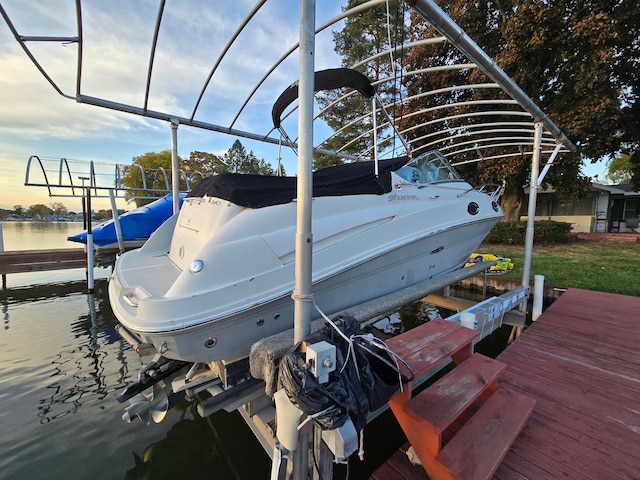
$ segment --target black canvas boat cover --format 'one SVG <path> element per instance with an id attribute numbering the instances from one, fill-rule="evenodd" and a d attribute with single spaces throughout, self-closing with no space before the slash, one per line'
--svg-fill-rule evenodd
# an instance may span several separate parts
<path id="1" fill-rule="evenodd" d="M 297 197 L 297 177 L 284 177 L 231 173 L 223 173 L 204 178 L 199 182 L 187 196 L 192 197 L 214 197 L 226 200 L 238 205 L 253 208 L 258 208 L 292 202 Z M 391 172 L 403 167 L 410 159 L 406 156 L 378 161 L 378 176 L 375 175 L 375 165 L 373 161 L 357 162 L 320 169 L 313 173 L 313 197 L 371 194 L 381 195 L 391 191 Z"/>

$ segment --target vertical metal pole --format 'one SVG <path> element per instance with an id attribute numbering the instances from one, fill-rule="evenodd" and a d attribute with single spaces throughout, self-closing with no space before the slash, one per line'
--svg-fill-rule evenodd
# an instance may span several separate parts
<path id="1" fill-rule="evenodd" d="M 0 222 L 0 252 L 4 252 L 4 247 L 3 234 L 2 225 Z M 5 289 L 7 284 L 6 279 L 6 274 L 2 274 L 2 288 Z"/>
<path id="2" fill-rule="evenodd" d="M 91 180 L 86 189 L 87 220 L 87 241 L 86 245 L 87 251 L 87 274 L 88 292 L 93 292 L 94 288 L 94 270 L 93 272 L 94 264 L 93 239 L 91 216 L 92 209 L 91 206 Z"/>
<path id="3" fill-rule="evenodd" d="M 535 321 L 539 318 L 542 313 L 543 308 L 544 288 L 544 275 L 534 275 L 534 290 L 533 301 L 532 316 L 532 320 Z"/>
<path id="4" fill-rule="evenodd" d="M 171 136 L 172 158 L 172 188 L 173 212 L 174 214 L 178 212 L 180 207 L 179 198 L 179 160 L 177 148 L 177 133 L 179 122 L 175 119 L 171 119 Z"/>
<path id="5" fill-rule="evenodd" d="M 536 206 L 538 183 L 538 175 L 540 159 L 540 153 L 542 133 L 542 122 L 535 122 L 535 131 L 533 151 L 531 165 L 531 173 L 529 199 L 528 205 L 527 222 L 525 241 L 523 265 L 522 284 L 528 291 L 531 267 L 532 252 L 534 237 L 534 221 Z"/>
<path id="6" fill-rule="evenodd" d="M 312 290 L 312 234 L 311 230 L 312 204 L 313 125 L 314 88 L 315 10 L 315 0 L 300 0 L 299 102 L 299 114 L 298 127 L 299 135 L 297 193 L 297 214 L 295 264 L 295 285 L 292 297 L 294 301 L 294 342 L 299 342 L 309 335 L 311 322 Z"/>
<path id="7" fill-rule="evenodd" d="M 315 51 L 315 0 L 300 0 L 299 101 L 298 133 L 299 137 L 298 162 L 295 267 L 295 284 L 292 296 L 294 303 L 294 342 L 299 342 L 309 335 L 311 327 L 312 287 L 312 194 L 313 180 L 312 176 L 313 154 L 314 61 Z M 309 449 L 312 437 L 312 426 L 308 424 L 300 431 L 298 443 L 293 459 L 293 480 L 304 480 L 308 479 L 309 461 Z"/>
<path id="8" fill-rule="evenodd" d="M 86 199 L 84 185 L 84 179 L 83 181 L 83 186 L 82 193 L 83 191 L 82 202 L 82 211 L 83 225 L 83 229 L 86 230 L 87 228 L 86 204 Z"/>
<path id="9" fill-rule="evenodd" d="M 113 189 L 109 189 L 109 195 L 112 212 L 113 221 L 116 233 L 117 241 L 120 254 L 125 252 L 123 238 L 121 227 L 119 220 L 119 215 L 116 203 L 114 194 Z"/>
<path id="10" fill-rule="evenodd" d="M 377 126 L 376 103 L 376 99 L 375 95 L 372 99 L 372 115 L 373 137 L 373 141 L 374 163 L 374 173 L 377 178 L 379 173 L 378 166 L 378 161 L 377 138 Z"/>

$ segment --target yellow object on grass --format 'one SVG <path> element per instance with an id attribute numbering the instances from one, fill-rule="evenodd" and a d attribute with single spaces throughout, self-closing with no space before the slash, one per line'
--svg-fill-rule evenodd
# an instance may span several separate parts
<path id="1" fill-rule="evenodd" d="M 487 271 L 488 274 L 501 274 L 509 272 L 513 269 L 514 265 L 510 258 L 501 257 L 491 254 L 477 253 L 473 252 L 464 267 L 468 267 L 484 261 L 494 261 L 498 262 Z"/>

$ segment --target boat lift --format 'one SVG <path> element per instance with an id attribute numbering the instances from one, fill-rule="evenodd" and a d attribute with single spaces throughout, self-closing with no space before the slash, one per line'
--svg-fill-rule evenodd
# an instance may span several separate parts
<path id="1" fill-rule="evenodd" d="M 160 0 L 149 57 L 146 88 L 138 105 L 126 104 L 85 94 L 83 90 L 83 44 L 91 37 L 82 29 L 84 11 L 76 0 L 77 33 L 64 37 L 32 37 L 19 34 L 7 11 L 0 4 L 0 13 L 19 44 L 36 67 L 59 94 L 77 102 L 111 109 L 165 122 L 170 126 L 173 156 L 172 187 L 175 193 L 178 178 L 177 133 L 180 124 L 279 146 L 283 140 L 271 135 L 274 131 L 260 132 L 243 131 L 236 126 L 243 114 L 250 118 L 249 106 L 258 103 L 256 92 L 281 91 L 283 86 L 279 78 L 291 78 L 291 75 L 274 75 L 280 71 L 290 71 L 293 52 L 298 52 L 299 101 L 297 147 L 298 153 L 298 171 L 297 264 L 294 296 L 296 311 L 294 339 L 304 338 L 310 331 L 310 312 L 312 297 L 310 274 L 311 217 L 310 176 L 313 153 L 324 153 L 355 161 L 361 157 L 351 153 L 326 149 L 324 142 L 332 136 L 314 143 L 313 116 L 313 76 L 318 50 L 318 38 L 348 17 L 385 3 L 385 0 L 372 0 L 343 11 L 317 25 L 315 0 L 301 0 L 298 25 L 299 42 L 285 50 L 280 56 L 264 53 L 264 58 L 273 58 L 273 64 L 246 95 L 237 99 L 238 111 L 230 122 L 216 116 L 216 111 L 199 112 L 213 79 L 224 74 L 225 58 L 236 42 L 252 34 L 251 25 L 260 21 L 260 14 L 278 5 L 260 0 L 246 15 L 214 61 L 190 116 L 182 116 L 148 108 L 152 88 L 157 39 L 162 33 L 163 17 L 171 15 L 171 7 Z M 460 104 L 432 105 L 428 103 L 428 94 L 424 95 L 424 112 L 442 112 L 441 121 L 426 121 L 422 126 L 432 133 L 413 141 L 411 148 L 440 149 L 455 167 L 455 157 L 461 155 L 465 158 L 460 163 L 479 162 L 499 158 L 531 158 L 531 174 L 522 286 L 523 296 L 528 297 L 536 193 L 547 171 L 560 153 L 575 152 L 576 147 L 548 117 L 433 0 L 413 0 L 409 5 L 436 29 L 438 35 L 400 46 L 350 67 L 364 67 L 382 55 L 390 55 L 428 44 L 447 46 L 464 54 L 466 61 L 460 64 L 432 66 L 418 71 L 403 71 L 402 76 L 432 74 L 440 70 L 461 69 L 477 69 L 488 78 L 488 82 L 466 85 L 452 85 L 444 90 L 450 93 L 466 90 L 495 92 L 495 99 L 465 102 L 465 106 L 473 105 L 478 110 L 471 114 L 455 113 Z M 42 66 L 28 46 L 33 42 L 63 42 L 68 46 L 77 44 L 76 89 L 72 94 L 64 92 Z M 386 100 L 389 111 L 413 98 L 405 97 Z M 376 125 L 382 131 L 378 137 L 384 140 L 390 138 L 389 123 L 382 122 Z M 397 75 L 375 80 L 375 86 L 396 81 Z M 442 122 L 453 122 L 458 126 L 452 129 L 442 128 Z M 497 149 L 503 150 L 500 155 L 484 155 Z M 378 152 L 366 151 L 364 157 L 375 157 Z M 287 45 L 274 38 L 270 45 Z M 402 144 L 389 142 L 396 148 L 405 148 Z M 548 155 L 544 169 L 540 172 L 540 165 Z M 302 478 L 303 472 L 297 469 L 296 478 Z M 387 150 L 382 155 L 392 155 L 395 151 Z M 304 464 L 304 456 L 296 460 Z"/>

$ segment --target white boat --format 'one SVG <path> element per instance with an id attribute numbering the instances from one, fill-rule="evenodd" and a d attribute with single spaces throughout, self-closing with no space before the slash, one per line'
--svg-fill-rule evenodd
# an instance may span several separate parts
<path id="1" fill-rule="evenodd" d="M 173 194 L 168 194 L 148 204 L 124 213 L 118 217 L 124 250 L 129 250 L 139 248 L 145 243 L 153 232 L 173 214 Z M 93 243 L 95 250 L 95 265 L 106 266 L 114 265 L 120 249 L 120 244 L 118 240 L 115 220 L 113 218 L 92 227 Z M 87 230 L 82 231 L 66 238 L 69 241 L 87 244 Z M 179 205 L 181 205 L 187 193 L 179 193 Z"/>
<path id="2" fill-rule="evenodd" d="M 188 194 L 179 213 L 163 224 L 140 249 L 124 253 L 116 263 L 109 287 L 110 304 L 122 327 L 122 334 L 138 347 L 169 359 L 198 364 L 230 363 L 248 357 L 253 342 L 293 327 L 293 302 L 296 219 L 296 179 L 292 177 L 267 177 L 237 174 L 221 174 L 205 179 Z M 464 181 L 439 152 L 431 151 L 414 158 L 402 157 L 389 160 L 358 162 L 326 168 L 313 173 L 312 232 L 313 236 L 312 281 L 314 302 L 326 313 L 333 313 L 463 267 L 470 256 L 503 214 L 497 202 L 500 188 L 488 193 Z"/>
<path id="3" fill-rule="evenodd" d="M 204 180 L 185 200 L 181 211 L 160 227 L 140 249 L 125 253 L 116 264 L 109 288 L 111 305 L 117 318 L 125 328 L 169 358 L 192 362 L 231 361 L 248 355 L 251 343 L 293 326 L 294 247 L 296 210 L 295 179 L 287 177 L 262 177 L 238 174 L 221 174 Z M 475 189 L 459 177 L 443 156 L 433 150 L 415 159 L 402 158 L 380 162 L 378 178 L 370 161 L 331 167 L 316 172 L 313 208 L 313 299 L 325 312 L 335 312 L 461 267 L 503 214 L 494 197 Z"/>

